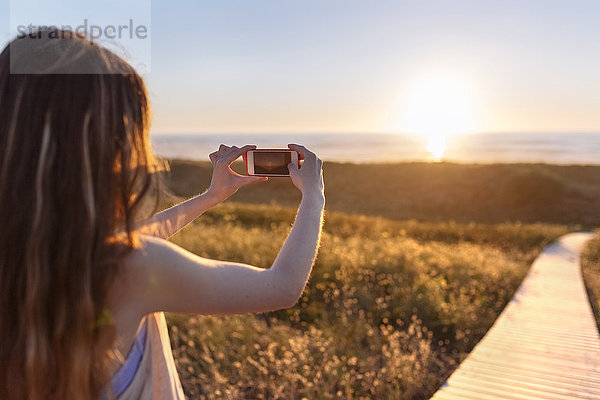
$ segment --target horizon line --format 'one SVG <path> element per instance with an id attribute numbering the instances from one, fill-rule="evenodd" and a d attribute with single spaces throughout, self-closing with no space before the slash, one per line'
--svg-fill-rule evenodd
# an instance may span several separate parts
<path id="1" fill-rule="evenodd" d="M 156 132 L 150 131 L 150 135 L 272 135 L 290 134 L 297 135 L 317 135 L 321 134 L 336 135 L 365 135 L 369 134 L 388 135 L 397 135 L 420 136 L 418 133 L 379 131 L 293 131 L 227 131 L 223 132 L 215 131 L 160 131 Z M 499 131 L 466 132 L 448 135 L 449 136 L 472 135 L 499 134 L 590 134 L 600 134 L 600 128 L 593 130 L 574 130 L 570 131 L 562 130 L 521 130 Z"/>

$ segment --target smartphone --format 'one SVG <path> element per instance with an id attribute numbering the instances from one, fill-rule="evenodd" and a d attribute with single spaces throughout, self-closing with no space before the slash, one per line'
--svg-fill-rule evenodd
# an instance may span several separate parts
<path id="1" fill-rule="evenodd" d="M 247 171 L 247 175 L 274 177 L 285 177 L 289 176 L 289 171 L 288 164 L 294 163 L 300 166 L 299 163 L 298 153 L 296 151 L 288 149 L 254 149 L 247 152 L 243 158 L 246 163 Z"/>

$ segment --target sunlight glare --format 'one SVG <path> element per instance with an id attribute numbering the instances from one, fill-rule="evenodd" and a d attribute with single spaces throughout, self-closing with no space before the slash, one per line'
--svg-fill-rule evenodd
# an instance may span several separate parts
<path id="1" fill-rule="evenodd" d="M 435 161 L 440 161 L 446 151 L 447 139 L 454 134 L 470 132 L 474 129 L 474 111 L 469 86 L 456 79 L 440 76 L 422 80 L 414 84 L 412 88 L 407 93 L 398 126 L 400 131 L 422 137 L 427 141 L 426 149 Z"/>

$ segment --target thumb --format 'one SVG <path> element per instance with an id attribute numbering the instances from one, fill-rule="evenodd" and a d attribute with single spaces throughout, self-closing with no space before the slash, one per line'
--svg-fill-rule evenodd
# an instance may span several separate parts
<path id="1" fill-rule="evenodd" d="M 248 184 L 254 183 L 267 181 L 268 179 L 268 177 L 261 176 L 258 176 L 254 177 L 250 177 L 252 178 L 248 180 Z"/>
<path id="2" fill-rule="evenodd" d="M 293 163 L 289 163 L 288 165 L 288 169 L 290 172 L 295 171 L 299 170 L 298 169 L 298 165 Z"/>

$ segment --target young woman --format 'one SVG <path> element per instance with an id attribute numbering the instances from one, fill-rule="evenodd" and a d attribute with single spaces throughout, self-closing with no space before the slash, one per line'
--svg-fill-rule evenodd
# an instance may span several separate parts
<path id="1" fill-rule="evenodd" d="M 140 207 L 158 186 L 160 163 L 151 155 L 148 134 L 151 111 L 144 82 L 127 63 L 106 49 L 71 32 L 44 29 L 39 36 L 13 39 L 0 56 L 0 399 L 62 399 L 139 398 L 178 399 L 184 397 L 173 362 L 163 312 L 218 314 L 262 312 L 294 306 L 304 288 L 318 249 L 323 218 L 324 192 L 321 160 L 301 145 L 288 145 L 305 159 L 301 167 L 290 166 L 290 179 L 303 195 L 293 227 L 272 265 L 260 267 L 199 257 L 164 240 L 248 183 L 258 183 L 266 178 L 239 176 L 228 166 L 253 146 L 223 146 L 209 156 L 213 165 L 212 183 L 206 192 L 145 220 L 138 221 Z"/>

